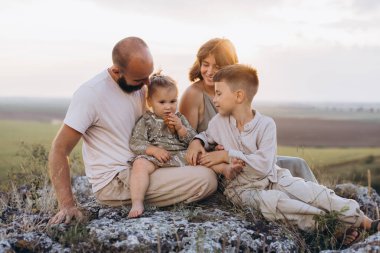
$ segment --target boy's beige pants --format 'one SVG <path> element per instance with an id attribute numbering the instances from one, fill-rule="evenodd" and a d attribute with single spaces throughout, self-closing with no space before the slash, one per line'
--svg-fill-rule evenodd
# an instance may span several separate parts
<path id="1" fill-rule="evenodd" d="M 356 201 L 337 196 L 333 191 L 323 186 L 297 177 L 293 177 L 287 169 L 278 168 L 278 183 L 272 183 L 266 178 L 259 180 L 251 180 L 255 177 L 245 170 L 234 180 L 229 182 L 226 187 L 224 193 L 230 201 L 239 206 L 256 210 L 261 212 L 266 219 L 272 221 L 279 220 L 297 225 L 301 230 L 310 230 L 316 228 L 316 221 L 313 219 L 314 215 L 324 214 L 333 211 L 342 211 L 338 218 L 348 227 L 359 227 L 363 219 L 364 215 Z"/>
<path id="2" fill-rule="evenodd" d="M 184 167 L 180 167 L 160 168 L 154 171 L 150 176 L 150 183 L 145 196 L 145 203 L 156 206 L 166 206 L 181 202 L 189 203 L 200 200 L 212 194 L 217 188 L 217 180 L 216 175 L 212 170 L 202 166 L 186 166 Z M 112 206 L 118 206 L 131 203 L 131 199 L 129 187 L 129 176 L 130 170 L 128 169 L 121 172 L 107 185 L 99 191 L 95 193 L 98 202 Z"/>

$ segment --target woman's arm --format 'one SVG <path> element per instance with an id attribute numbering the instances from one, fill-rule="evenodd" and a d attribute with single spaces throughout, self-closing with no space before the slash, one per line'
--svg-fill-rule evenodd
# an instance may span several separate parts
<path id="1" fill-rule="evenodd" d="M 190 124 L 192 128 L 196 130 L 199 122 L 201 120 L 200 115 L 201 111 L 201 107 L 204 106 L 203 103 L 203 96 L 201 91 L 196 86 L 195 88 L 194 83 L 192 86 L 188 87 L 184 94 L 182 96 L 180 102 L 179 108 L 179 112 L 183 114 L 186 118 Z"/>

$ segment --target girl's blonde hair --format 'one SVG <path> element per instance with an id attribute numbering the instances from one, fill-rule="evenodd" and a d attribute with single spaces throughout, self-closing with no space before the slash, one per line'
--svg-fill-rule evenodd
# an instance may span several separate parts
<path id="1" fill-rule="evenodd" d="M 150 83 L 148 87 L 147 97 L 150 98 L 151 98 L 158 88 L 172 88 L 177 90 L 178 93 L 178 91 L 177 84 L 175 80 L 168 76 L 164 75 L 161 74 L 162 70 L 159 70 L 159 71 L 153 74 L 150 78 Z"/>

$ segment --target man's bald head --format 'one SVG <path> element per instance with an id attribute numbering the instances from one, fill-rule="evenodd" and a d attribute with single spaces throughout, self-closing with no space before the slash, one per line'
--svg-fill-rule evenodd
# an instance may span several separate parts
<path id="1" fill-rule="evenodd" d="M 120 68 L 125 69 L 133 58 L 137 58 L 141 61 L 145 61 L 149 62 L 152 61 L 152 57 L 150 53 L 149 49 L 146 43 L 141 39 L 137 37 L 127 37 L 118 42 L 114 47 L 112 53 L 112 59 L 114 65 Z"/>

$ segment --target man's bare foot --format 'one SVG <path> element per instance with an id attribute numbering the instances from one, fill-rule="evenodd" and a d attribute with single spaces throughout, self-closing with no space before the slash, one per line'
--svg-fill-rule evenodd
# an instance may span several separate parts
<path id="1" fill-rule="evenodd" d="M 128 218 L 137 218 L 141 216 L 144 211 L 144 205 L 142 201 L 140 202 L 135 202 L 133 203 L 130 211 L 128 215 Z"/>

